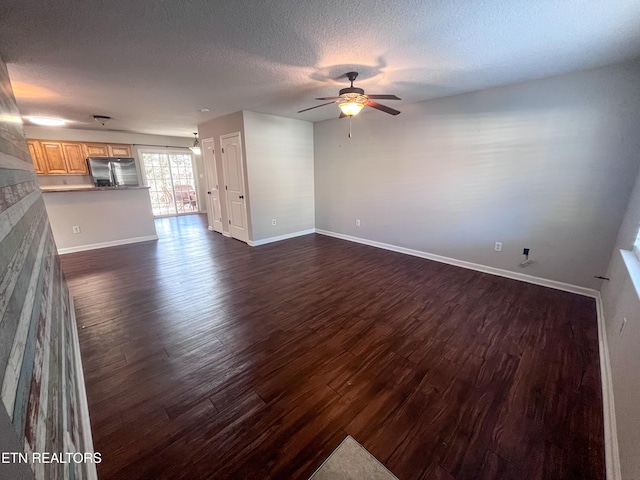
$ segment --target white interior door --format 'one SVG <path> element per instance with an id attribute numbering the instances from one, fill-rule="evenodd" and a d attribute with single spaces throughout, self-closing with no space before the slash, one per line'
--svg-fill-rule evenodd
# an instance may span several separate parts
<path id="1" fill-rule="evenodd" d="M 207 179 L 208 190 L 207 195 L 208 208 L 207 208 L 209 228 L 214 231 L 222 233 L 223 231 L 222 216 L 220 198 L 220 194 L 215 155 L 213 138 L 201 140 L 203 157 Z"/>
<path id="2" fill-rule="evenodd" d="M 241 141 L 239 131 L 237 133 L 221 136 L 221 141 L 223 165 L 223 169 L 225 177 L 225 190 L 230 232 L 232 237 L 247 243 L 248 239 L 246 204 L 244 182 L 244 174 Z"/>

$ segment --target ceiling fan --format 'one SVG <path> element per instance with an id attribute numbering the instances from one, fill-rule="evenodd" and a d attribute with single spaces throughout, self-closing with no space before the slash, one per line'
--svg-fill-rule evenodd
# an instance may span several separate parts
<path id="1" fill-rule="evenodd" d="M 356 115 L 366 106 L 371 107 L 392 115 L 397 115 L 402 112 L 373 101 L 373 99 L 396 100 L 402 100 L 395 95 L 383 94 L 365 94 L 364 90 L 353 86 L 353 83 L 358 76 L 358 72 L 349 72 L 345 74 L 351 83 L 350 87 L 344 88 L 339 91 L 339 96 L 333 97 L 324 97 L 316 98 L 316 100 L 330 100 L 329 102 L 307 108 L 297 112 L 300 113 L 327 105 L 337 103 L 341 111 L 339 118 L 350 117 Z"/>

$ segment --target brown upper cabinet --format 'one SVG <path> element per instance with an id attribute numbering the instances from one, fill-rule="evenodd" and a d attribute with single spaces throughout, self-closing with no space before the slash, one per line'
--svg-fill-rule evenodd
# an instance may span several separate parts
<path id="1" fill-rule="evenodd" d="M 109 144 L 109 152 L 111 157 L 131 157 L 131 145 L 123 145 Z"/>
<path id="2" fill-rule="evenodd" d="M 86 161 L 86 157 L 131 157 L 132 145 L 120 144 L 90 143 L 66 141 L 37 140 L 29 139 L 28 144 L 35 168 L 36 174 L 67 175 L 88 175 L 89 173 Z"/>
<path id="3" fill-rule="evenodd" d="M 117 144 L 104 144 L 86 143 L 87 155 L 89 157 L 131 157 L 131 145 Z"/>
<path id="4" fill-rule="evenodd" d="M 28 142 L 28 146 L 34 165 L 36 174 L 46 174 L 47 171 L 41 151 L 39 142 L 30 140 Z"/>
<path id="5" fill-rule="evenodd" d="M 63 142 L 62 145 L 66 163 L 67 173 L 72 174 L 88 174 L 88 169 L 86 161 L 86 156 L 82 144 L 74 143 L 69 143 Z"/>
<path id="6" fill-rule="evenodd" d="M 48 174 L 68 174 L 65 159 L 61 142 L 51 142 L 48 141 L 44 142 L 40 142 L 45 167 Z"/>
<path id="7" fill-rule="evenodd" d="M 110 157 L 109 152 L 107 144 L 99 144 L 87 143 L 85 144 L 87 155 L 87 157 Z"/>

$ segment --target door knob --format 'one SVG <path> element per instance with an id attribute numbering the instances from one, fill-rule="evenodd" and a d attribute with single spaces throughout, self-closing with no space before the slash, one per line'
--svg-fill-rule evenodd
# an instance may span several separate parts
<path id="1" fill-rule="evenodd" d="M 211 195 L 211 191 L 207 191 L 207 194 Z"/>
<path id="2" fill-rule="evenodd" d="M 244 199 L 244 195 L 239 195 L 239 199 Z"/>

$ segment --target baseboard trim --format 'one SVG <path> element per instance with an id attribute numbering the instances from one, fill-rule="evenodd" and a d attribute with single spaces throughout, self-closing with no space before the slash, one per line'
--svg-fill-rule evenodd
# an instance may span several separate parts
<path id="1" fill-rule="evenodd" d="M 232 237 L 230 233 L 230 232 L 223 231 L 222 234 L 224 236 L 229 238 L 233 238 Z"/>
<path id="2" fill-rule="evenodd" d="M 305 230 L 268 238 L 254 241 L 247 241 L 248 245 L 253 246 L 258 246 L 266 244 L 280 241 L 288 239 L 306 235 L 311 234 L 316 232 L 315 228 Z"/>
<path id="3" fill-rule="evenodd" d="M 65 254 L 98 249 L 141 242 L 156 240 L 158 240 L 158 235 L 150 235 L 148 236 L 136 237 L 106 242 L 84 245 L 73 247 L 62 248 L 58 248 L 58 254 L 62 255 Z"/>
<path id="4" fill-rule="evenodd" d="M 587 296 L 593 298 L 597 298 L 599 294 L 597 290 L 534 276 L 465 261 L 421 251 L 370 240 L 320 229 L 316 229 L 316 233 L 358 243 L 431 260 L 460 267 L 521 281 L 529 283 Z"/>
<path id="5" fill-rule="evenodd" d="M 622 480 L 621 472 L 617 431 L 617 426 L 609 351 L 602 299 L 599 291 L 596 300 L 596 305 L 598 329 L 599 350 L 603 404 L 604 434 L 606 470 L 606 478 L 609 480 Z"/>
<path id="6" fill-rule="evenodd" d="M 72 345 L 74 350 L 73 354 L 75 359 L 76 377 L 78 394 L 79 410 L 79 419 L 82 426 L 84 448 L 83 452 L 93 454 L 94 450 L 87 398 L 86 388 L 83 371 L 80 346 L 79 342 L 78 327 L 75 312 L 73 297 L 69 292 L 69 297 L 70 311 L 72 323 L 75 328 L 71 328 L 72 334 Z M 85 462 L 88 480 L 97 480 L 97 471 L 96 464 L 92 462 Z"/>

